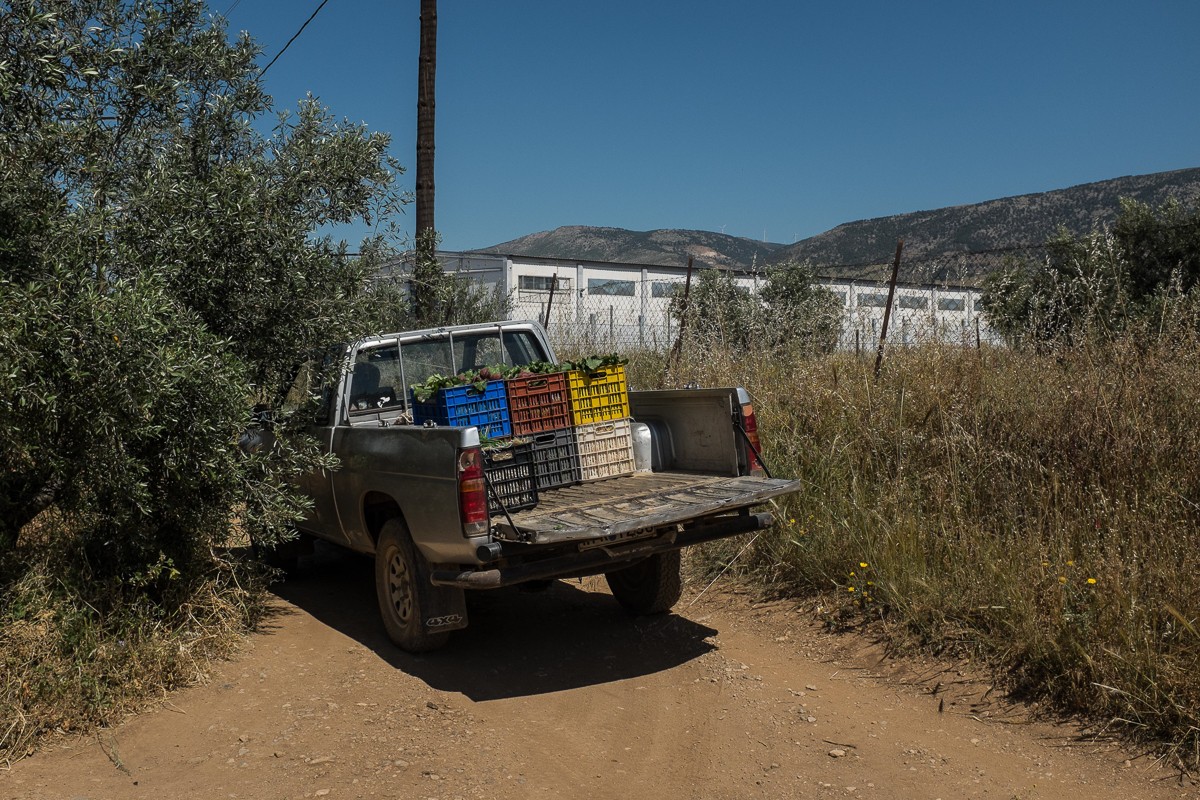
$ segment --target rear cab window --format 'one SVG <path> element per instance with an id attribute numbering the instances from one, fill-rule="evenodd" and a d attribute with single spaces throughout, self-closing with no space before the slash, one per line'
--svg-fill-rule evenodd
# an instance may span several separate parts
<path id="1" fill-rule="evenodd" d="M 356 354 L 352 370 L 349 393 L 349 413 L 352 418 L 392 411 L 407 411 L 410 400 L 409 386 L 425 382 L 434 375 L 450 375 L 485 367 L 523 365 L 545 360 L 547 356 L 535 333 L 527 330 L 500 330 L 492 328 L 486 330 L 430 334 L 420 339 L 385 342 L 361 347 Z"/>

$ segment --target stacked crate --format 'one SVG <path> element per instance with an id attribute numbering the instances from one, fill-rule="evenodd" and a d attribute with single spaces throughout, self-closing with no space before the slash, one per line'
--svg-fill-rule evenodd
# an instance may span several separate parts
<path id="1" fill-rule="evenodd" d="M 541 374 L 508 380 L 507 387 L 514 436 L 531 437 L 534 450 L 534 468 L 539 491 L 633 473 L 634 465 L 627 378 L 624 366 L 612 366 L 590 371 L 574 370 L 563 373 Z"/>
<path id="2" fill-rule="evenodd" d="M 491 515 L 535 507 L 538 501 L 537 488 L 533 470 L 533 449 L 531 444 L 508 440 L 513 431 L 505 380 L 488 381 L 482 391 L 471 385 L 442 388 L 426 402 L 420 402 L 410 393 L 414 424 L 434 423 L 438 425 L 459 427 L 477 426 L 482 438 L 492 440 L 483 448 L 485 480 L 488 486 L 488 505 Z"/>
<path id="3" fill-rule="evenodd" d="M 631 474 L 635 471 L 627 378 L 624 366 L 607 366 L 599 369 L 540 374 L 487 383 L 482 392 L 469 385 L 442 389 L 425 404 L 411 398 L 414 424 L 429 422 L 447 426 L 477 426 L 486 442 L 483 447 L 485 476 L 489 487 L 488 502 L 492 515 L 536 507 L 539 491 Z"/>
<path id="4" fill-rule="evenodd" d="M 478 426 L 481 435 L 491 438 L 501 438 L 511 434 L 512 429 L 505 384 L 502 380 L 488 381 L 483 391 L 478 390 L 472 384 L 439 389 L 427 402 L 418 402 L 410 389 L 410 405 L 412 409 L 414 425 L 431 422 L 441 426 Z"/>
<path id="5" fill-rule="evenodd" d="M 515 436 L 530 437 L 533 448 L 535 480 L 539 489 L 544 490 L 579 483 L 582 479 L 579 463 L 579 453 L 574 429 L 567 373 L 549 373 L 511 379 L 506 382 Z"/>
<path id="6" fill-rule="evenodd" d="M 491 444 L 483 449 L 485 478 L 488 488 L 488 508 L 491 515 L 533 508 L 538 504 L 538 487 L 534 470 L 534 451 L 531 443 L 514 439 Z"/>
<path id="7" fill-rule="evenodd" d="M 567 373 L 570 386 L 571 407 L 577 437 L 583 482 L 631 474 L 635 471 L 627 378 L 624 366 L 611 366 L 592 371 L 575 370 Z"/>

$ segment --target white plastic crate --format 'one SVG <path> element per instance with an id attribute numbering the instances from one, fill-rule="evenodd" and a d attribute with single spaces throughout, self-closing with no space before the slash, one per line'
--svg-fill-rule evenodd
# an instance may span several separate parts
<path id="1" fill-rule="evenodd" d="M 628 418 L 581 425 L 576 428 L 583 482 L 631 474 L 635 472 L 632 430 Z"/>

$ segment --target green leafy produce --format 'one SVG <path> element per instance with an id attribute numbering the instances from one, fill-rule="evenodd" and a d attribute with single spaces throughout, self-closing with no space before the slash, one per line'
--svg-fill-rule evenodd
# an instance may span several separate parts
<path id="1" fill-rule="evenodd" d="M 564 366 L 572 370 L 578 370 L 586 372 L 593 372 L 608 367 L 613 367 L 622 366 L 628 363 L 628 359 L 620 356 L 619 354 L 614 353 L 606 355 L 595 355 L 572 362 L 564 362 Z"/>
<path id="2" fill-rule="evenodd" d="M 469 385 L 476 391 L 481 393 L 486 390 L 487 383 L 497 380 L 503 380 L 510 376 L 515 368 L 495 365 L 477 370 L 466 370 L 450 376 L 438 374 L 431 375 L 425 382 L 410 384 L 415 400 L 420 403 L 428 402 L 442 389 Z"/>
<path id="3" fill-rule="evenodd" d="M 589 373 L 608 367 L 622 366 L 628 363 L 628 359 L 614 353 L 606 355 L 594 355 L 574 361 L 565 361 L 560 363 L 540 361 L 518 366 L 493 365 L 474 370 L 465 370 L 453 375 L 433 374 L 424 382 L 409 385 L 417 402 L 425 403 L 434 398 L 439 390 L 469 385 L 476 391 L 484 392 L 489 381 L 529 377 L 578 370 Z"/>
<path id="4" fill-rule="evenodd" d="M 554 374 L 567 371 L 573 368 L 567 363 L 562 363 L 538 361 L 522 366 L 509 368 L 508 378 L 527 378 L 536 375 Z"/>

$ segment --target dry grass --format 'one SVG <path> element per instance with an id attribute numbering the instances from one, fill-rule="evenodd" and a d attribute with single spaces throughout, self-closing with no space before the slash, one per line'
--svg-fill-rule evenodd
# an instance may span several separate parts
<path id="1" fill-rule="evenodd" d="M 870 359 L 731 352 L 718 346 L 688 348 L 668 371 L 660 354 L 634 354 L 629 369 L 633 387 L 742 384 L 752 389 L 772 470 L 802 480 L 802 489 L 779 508 L 780 524 L 761 537 L 736 566 L 773 593 L 830 593 L 838 624 L 879 619 L 897 641 L 935 650 L 966 650 L 990 660 L 1018 692 L 1106 721 L 1200 763 L 1200 459 L 1200 341 L 1189 335 L 1129 338 L 1108 345 L 1044 353 L 931 346 L 891 352 L 879 381 L 872 379 Z M 56 533 L 49 527 L 28 532 L 19 550 L 0 555 L 0 763 L 21 757 L 44 735 L 107 724 L 170 689 L 202 679 L 205 660 L 224 654 L 261 612 L 262 588 L 238 583 L 245 570 L 217 553 L 186 572 L 195 577 L 167 603 L 80 581 L 76 562 L 50 545 Z M 745 541 L 707 548 L 714 571 L 726 565 Z"/>
<path id="2" fill-rule="evenodd" d="M 155 601 L 145 592 L 129 592 L 123 585 L 98 585 L 79 580 L 78 562 L 54 546 L 55 540 L 68 538 L 69 525 L 43 516 L 24 536 L 16 551 L 4 554 L 0 574 L 4 602 L 0 608 L 0 750 L 0 767 L 28 755 L 49 735 L 81 732 L 115 722 L 171 690 L 203 681 L 209 660 L 228 655 L 263 612 L 263 592 L 252 569 L 225 554 L 214 553 L 190 572 L 191 578 L 172 587 L 170 601 Z"/>
<path id="3" fill-rule="evenodd" d="M 934 650 L 965 649 L 992 660 L 1019 694 L 1053 700 L 1059 709 L 1091 715 L 1200 761 L 1200 501 L 1200 343 L 1193 334 L 1172 338 L 1129 337 L 1116 343 L 1037 354 L 1006 350 L 930 347 L 891 351 L 879 381 L 872 379 L 873 360 L 839 355 L 797 359 L 695 348 L 664 376 L 661 357 L 636 357 L 630 367 L 635 386 L 746 384 L 754 393 L 768 463 L 776 473 L 802 479 L 804 487 L 780 509 L 781 523 L 761 538 L 739 567 L 777 593 L 832 592 L 842 620 L 881 619 L 898 639 Z M 708 555 L 721 565 L 733 552 L 717 546 Z"/>

